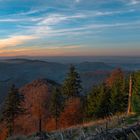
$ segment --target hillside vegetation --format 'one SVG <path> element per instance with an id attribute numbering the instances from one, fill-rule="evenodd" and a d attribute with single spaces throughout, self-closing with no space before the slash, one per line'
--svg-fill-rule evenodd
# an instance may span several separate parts
<path id="1" fill-rule="evenodd" d="M 82 126 L 82 133 L 82 137 L 87 134 L 86 132 L 90 127 L 92 132 L 96 132 L 96 126 L 103 126 L 98 131 L 103 129 L 107 129 L 117 127 L 122 125 L 123 123 L 124 114 L 126 114 L 128 106 L 129 84 L 129 74 L 128 78 L 123 71 L 119 68 L 112 71 L 108 77 L 100 84 L 94 85 L 92 89 L 87 92 L 83 92 L 82 83 L 80 75 L 72 64 L 69 70 L 62 85 L 58 84 L 58 83 L 48 79 L 41 79 L 35 80 L 19 89 L 14 85 L 10 88 L 7 96 L 4 102 L 1 107 L 0 135 L 0 139 L 4 140 L 9 137 L 15 137 L 16 135 L 24 135 L 31 136 L 35 133 L 35 136 L 42 137 L 48 133 L 51 135 L 58 131 L 62 132 L 67 130 L 67 128 L 73 127 L 67 133 L 69 135 L 73 133 L 77 133 L 77 131 L 81 131 L 79 128 L 75 131 L 74 131 L 77 125 Z M 140 96 L 139 94 L 140 88 L 140 72 L 131 73 L 131 76 L 133 80 L 132 83 L 133 90 L 132 91 L 132 95 L 131 103 L 132 111 L 139 115 Z M 115 123 L 112 125 L 110 125 L 113 120 L 113 116 L 116 116 Z M 127 117 L 126 122 L 133 121 Z M 138 122 L 138 119 L 134 120 Z M 23 139 L 27 139 L 24 136 Z M 74 139 L 73 137 L 68 139 Z"/>

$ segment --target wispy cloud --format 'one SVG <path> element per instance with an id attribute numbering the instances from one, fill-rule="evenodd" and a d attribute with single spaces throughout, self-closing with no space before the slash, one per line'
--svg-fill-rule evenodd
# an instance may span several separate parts
<path id="1" fill-rule="evenodd" d="M 69 45 L 71 46 L 67 45 L 65 46 L 60 46 L 56 47 L 58 46 L 52 47 L 48 47 L 45 49 L 52 50 L 60 50 L 67 49 L 65 50 L 74 49 L 81 48 L 83 46 L 79 45 Z"/>
<path id="2" fill-rule="evenodd" d="M 45 18 L 43 17 L 38 18 L 38 22 L 34 25 L 30 26 L 21 26 L 22 31 L 18 33 L 19 35 L 5 39 L 1 39 L 0 42 L 0 48 L 8 47 L 11 46 L 15 46 L 34 39 L 35 38 L 40 38 L 58 36 L 73 35 L 90 34 L 92 29 L 94 29 L 94 33 L 92 33 L 93 34 L 95 34 L 99 32 L 103 29 L 108 28 L 113 28 L 124 27 L 133 26 L 134 28 L 140 25 L 140 22 L 135 21 L 133 22 L 121 22 L 115 23 L 97 24 L 89 24 L 78 27 L 68 28 L 57 28 L 59 29 L 53 28 L 52 24 L 53 25 L 56 25 L 65 21 L 68 21 L 73 19 L 86 18 L 87 16 L 86 14 L 79 14 L 79 13 L 75 15 L 69 15 L 71 16 L 59 14 L 52 14 Z M 108 15 L 116 13 L 121 13 L 121 11 L 107 12 L 101 12 L 97 11 L 99 12 L 94 13 L 94 15 L 99 16 Z M 133 9 L 131 10 L 130 8 L 130 12 L 134 10 Z M 28 35 L 26 34 L 30 34 L 30 36 Z M 90 14 L 87 15 L 89 16 Z M 24 33 L 24 37 L 23 35 Z"/>
<path id="3" fill-rule="evenodd" d="M 57 36 L 79 35 L 88 33 L 90 34 L 91 32 L 94 36 L 95 33 L 95 35 L 104 29 L 111 28 L 121 28 L 121 27 L 125 28 L 123 27 L 127 28 L 125 27 L 135 28 L 139 26 L 140 26 L 140 21 L 136 21 L 132 22 L 121 22 L 115 23 L 99 24 L 90 24 L 83 26 L 79 27 L 69 28 L 57 29 L 49 28 L 49 26 L 37 26 L 29 28 L 29 33 L 31 29 L 35 33 L 32 33 L 41 38 L 44 37 L 48 37 L 46 36 L 50 37 Z M 94 30 L 94 33 L 89 31 L 91 31 Z"/>
<path id="4" fill-rule="evenodd" d="M 76 14 L 71 16 L 59 14 L 52 14 L 46 17 L 43 17 L 41 21 L 40 19 L 40 23 L 39 21 L 38 25 L 54 25 L 60 23 L 60 22 L 74 19 L 85 18 L 85 15 L 83 14 Z"/>
<path id="5" fill-rule="evenodd" d="M 14 36 L 4 39 L 0 39 L 0 50 L 2 49 L 6 49 L 5 48 L 14 46 L 22 44 L 28 41 L 37 38 L 34 36 Z"/>
<path id="6" fill-rule="evenodd" d="M 88 24 L 84 26 L 79 26 L 79 27 L 64 29 L 66 28 L 59 28 L 57 29 L 53 27 L 55 27 L 59 24 L 62 24 L 60 25 L 67 23 L 65 24 L 72 22 L 73 20 L 76 21 L 80 19 L 85 19 L 92 18 L 100 16 L 106 16 L 110 15 L 119 14 L 127 12 L 134 12 L 134 9 L 130 9 L 127 11 L 104 11 L 106 12 L 100 11 L 89 12 L 81 13 L 77 13 L 73 15 L 55 14 L 51 14 L 45 17 L 40 17 L 37 22 L 34 26 L 26 26 L 20 27 L 26 30 L 31 33 L 37 34 L 42 36 L 47 35 L 52 36 L 56 35 L 57 36 L 59 34 L 63 35 L 64 33 L 65 32 L 70 33 L 82 30 L 93 29 L 104 28 L 111 27 L 122 26 L 128 24 L 128 21 L 127 23 L 123 23 L 101 24 Z"/>
<path id="7" fill-rule="evenodd" d="M 129 5 L 135 5 L 140 3 L 140 0 L 130 0 Z"/>
<path id="8" fill-rule="evenodd" d="M 129 6 L 133 5 L 140 4 L 140 0 L 119 0 L 124 3 L 126 3 L 124 4 L 128 6 L 129 4 Z"/>
<path id="9" fill-rule="evenodd" d="M 14 16 L 12 15 L 20 16 L 27 16 L 33 14 L 39 13 L 45 10 L 43 9 L 34 9 L 27 11 L 18 13 L 16 14 L 11 15 Z"/>
<path id="10" fill-rule="evenodd" d="M 73 50 L 75 50 L 79 51 L 77 50 L 83 46 L 71 45 L 70 46 L 68 45 L 66 46 L 59 47 L 55 46 L 53 47 L 39 48 L 35 46 L 29 46 L 25 48 L 19 48 L 13 49 L 15 48 L 10 48 L 5 50 L 1 50 L 0 52 L 0 56 L 16 56 L 25 55 L 36 56 L 40 56 L 44 55 L 45 57 L 45 55 L 49 56 L 53 56 L 57 55 L 60 56 L 68 54 L 69 54 L 71 51 L 73 55 Z"/>
<path id="11" fill-rule="evenodd" d="M 32 22 L 36 22 L 41 20 L 43 18 L 39 18 L 25 17 L 15 17 L 11 18 L 0 18 L 0 22 L 7 22 L 7 23 L 11 22 L 15 23 L 20 22 L 29 22 L 27 23 Z"/>
<path id="12" fill-rule="evenodd" d="M 79 4 L 80 0 L 75 0 L 77 4 L 78 2 Z"/>
<path id="13" fill-rule="evenodd" d="M 45 15 L 46 14 L 41 15 L 38 17 L 27 16 L 30 14 L 42 11 L 45 11 L 42 9 L 43 10 L 36 9 L 38 10 L 31 10 L 29 11 L 16 14 L 14 14 L 8 18 L 4 17 L 0 18 L 0 22 L 15 22 L 15 23 L 19 22 L 23 22 L 27 23 L 34 22 L 38 24 L 39 25 L 54 25 L 64 21 L 69 21 L 81 19 L 91 18 L 103 16 L 106 16 L 119 14 L 132 12 L 136 11 L 134 9 L 124 10 L 108 11 L 99 11 L 101 10 L 95 11 L 97 10 L 89 11 L 79 11 L 70 15 L 62 13 L 61 14 L 59 13 L 53 13 Z M 140 1 L 134 0 L 131 2 L 129 3 L 139 3 Z"/>

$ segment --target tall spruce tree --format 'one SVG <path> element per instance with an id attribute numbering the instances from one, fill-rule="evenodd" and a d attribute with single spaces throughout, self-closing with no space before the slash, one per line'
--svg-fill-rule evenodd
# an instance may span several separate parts
<path id="1" fill-rule="evenodd" d="M 127 109 L 128 96 L 127 83 L 124 76 L 123 71 L 122 73 L 121 69 L 115 69 L 111 74 L 109 78 L 107 78 L 106 83 L 96 86 L 93 89 L 87 96 L 87 113 L 89 116 L 90 117 L 94 116 L 95 117 L 103 117 L 108 115 L 111 113 L 121 112 L 125 112 Z"/>
<path id="2" fill-rule="evenodd" d="M 119 68 L 117 69 L 115 69 L 107 79 L 106 84 L 107 88 L 110 89 L 111 94 L 110 95 L 110 107 L 111 105 L 110 109 L 112 110 L 109 110 L 113 113 L 119 112 L 123 112 L 127 110 L 127 101 L 128 93 L 126 89 L 127 86 L 125 78 L 123 71 Z"/>
<path id="3" fill-rule="evenodd" d="M 51 98 L 50 111 L 52 115 L 55 119 L 56 129 L 60 128 L 59 127 L 58 123 L 60 115 L 63 110 L 64 106 L 64 100 L 61 92 L 60 89 L 59 89 L 55 87 L 53 90 Z"/>
<path id="4" fill-rule="evenodd" d="M 127 101 L 128 93 L 126 92 L 125 85 L 125 80 L 123 79 L 118 79 L 118 81 L 115 81 L 113 86 L 111 88 L 111 103 L 114 103 L 111 105 L 113 110 L 112 109 L 112 113 L 119 112 L 123 112 L 127 110 Z"/>
<path id="5" fill-rule="evenodd" d="M 9 136 L 13 135 L 14 131 L 15 124 L 15 120 L 18 116 L 24 112 L 24 109 L 22 107 L 22 103 L 24 100 L 24 96 L 20 94 L 19 95 L 18 89 L 14 86 L 16 85 L 12 85 L 10 89 L 7 97 L 4 104 L 3 109 L 3 114 L 2 112 L 3 119 L 6 123 L 8 131 L 8 136 Z"/>
<path id="6" fill-rule="evenodd" d="M 110 93 L 109 91 L 104 84 L 100 84 L 102 85 L 95 86 L 89 94 L 88 93 L 87 100 L 87 113 L 89 117 L 96 117 L 94 118 L 98 117 L 96 118 L 100 117 L 103 117 L 109 114 L 110 112 L 110 102 L 109 97 L 110 99 Z"/>
<path id="7" fill-rule="evenodd" d="M 66 95 L 68 97 L 76 97 L 80 96 L 81 91 L 82 89 L 81 82 L 79 74 L 76 70 L 74 66 L 72 64 L 69 71 L 69 72 L 66 79 L 65 80 L 63 85 L 62 90 L 65 96 Z"/>
<path id="8" fill-rule="evenodd" d="M 96 114 L 98 110 L 100 101 L 101 100 L 100 93 L 100 86 L 97 86 L 93 87 L 93 88 L 87 96 L 87 115 L 90 117 L 96 117 Z"/>
<path id="9" fill-rule="evenodd" d="M 101 84 L 100 87 L 100 94 L 98 98 L 99 102 L 98 100 L 98 105 L 96 115 L 97 117 L 101 117 L 108 116 L 110 113 L 110 99 L 109 101 L 110 96 L 110 92 L 108 88 L 107 88 L 105 84 Z"/>
<path id="10" fill-rule="evenodd" d="M 87 109 L 88 104 L 87 99 L 87 94 L 84 94 L 86 95 L 82 95 L 80 98 L 81 106 L 81 111 L 82 115 L 81 113 L 82 121 L 84 124 L 84 121 L 88 115 L 87 112 L 88 107 Z"/>
<path id="11" fill-rule="evenodd" d="M 138 72 L 133 73 L 132 78 L 133 83 L 132 81 L 133 85 L 132 86 L 132 93 L 133 91 L 132 96 L 133 94 L 132 99 L 132 108 L 134 112 L 138 112 L 139 114 L 140 110 L 140 71 L 136 71 Z"/>

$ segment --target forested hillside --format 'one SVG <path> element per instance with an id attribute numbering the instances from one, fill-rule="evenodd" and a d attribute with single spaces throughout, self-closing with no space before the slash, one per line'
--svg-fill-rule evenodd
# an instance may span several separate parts
<path id="1" fill-rule="evenodd" d="M 65 78 L 63 84 L 58 84 L 57 82 L 47 79 L 41 79 L 35 80 L 19 89 L 15 86 L 17 83 L 10 88 L 7 96 L 4 102 L 1 107 L 0 135 L 0 137 L 4 140 L 5 137 L 17 135 L 31 135 L 36 132 L 41 135 L 44 132 L 50 132 L 56 130 L 64 129 L 69 127 L 78 125 L 92 121 L 105 118 L 111 115 L 112 116 L 116 114 L 127 114 L 130 82 L 130 75 L 126 75 L 121 69 L 114 69 L 102 83 L 94 85 L 87 93 L 83 90 L 81 78 L 75 66 L 71 65 Z M 132 112 L 139 113 L 140 99 L 140 94 L 139 96 L 140 88 L 140 72 L 139 71 L 131 73 L 132 81 L 132 97 L 131 102 Z"/>

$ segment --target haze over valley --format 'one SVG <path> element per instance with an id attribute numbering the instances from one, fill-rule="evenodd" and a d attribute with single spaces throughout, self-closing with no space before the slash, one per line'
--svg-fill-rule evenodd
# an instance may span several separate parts
<path id="1" fill-rule="evenodd" d="M 16 83 L 19 88 L 28 83 L 34 80 L 39 79 L 49 79 L 55 81 L 60 84 L 62 84 L 64 80 L 69 68 L 71 64 L 74 64 L 80 74 L 84 91 L 87 91 L 92 88 L 93 85 L 96 85 L 103 82 L 107 77 L 110 73 L 111 71 L 117 68 L 121 68 L 126 74 L 140 69 L 140 58 L 138 57 L 72 57 L 74 58 L 68 57 L 42 57 L 37 59 L 31 58 L 26 59 L 24 58 L 14 58 L 8 59 L 2 58 L 0 61 L 0 93 L 4 93 L 6 94 L 1 94 L 0 99 L 1 100 L 5 97 L 8 91 L 7 89 L 9 88 L 12 83 Z M 83 61 L 86 60 L 85 62 Z"/>

